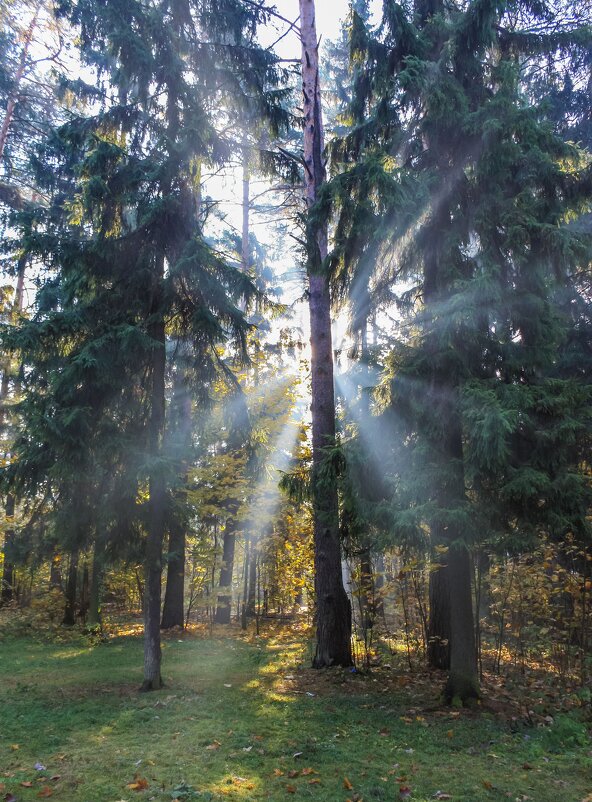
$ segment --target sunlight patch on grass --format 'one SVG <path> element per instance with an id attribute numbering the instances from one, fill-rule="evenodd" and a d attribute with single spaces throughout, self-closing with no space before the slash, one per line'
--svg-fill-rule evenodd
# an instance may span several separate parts
<path id="1" fill-rule="evenodd" d="M 179 641 L 168 639 L 163 668 L 167 688 L 157 694 L 137 694 L 141 669 L 142 642 L 134 637 L 91 647 L 71 644 L 57 647 L 23 641 L 4 641 L 0 673 L 0 700 L 3 728 L 0 750 L 3 794 L 13 794 L 21 802 L 34 802 L 43 783 L 51 786 L 58 802 L 170 801 L 183 783 L 210 802 L 233 799 L 239 802 L 264 802 L 306 798 L 320 802 L 344 802 L 356 794 L 367 802 L 390 802 L 398 798 L 400 785 L 411 787 L 414 802 L 430 801 L 438 790 L 450 794 L 455 802 L 472 802 L 528 796 L 535 802 L 578 801 L 589 794 L 590 746 L 585 723 L 568 716 L 543 729 L 489 713 L 437 709 L 438 689 L 429 674 L 405 671 L 405 655 L 392 657 L 392 669 L 377 669 L 366 675 L 337 670 L 316 672 L 306 667 L 301 632 L 273 632 L 269 642 L 263 637 L 205 639 L 201 632 Z M 148 790 L 139 792 L 128 789 L 136 775 L 148 781 Z M 34 767 L 37 761 L 48 768 L 44 780 Z M 343 784 L 346 776 L 354 790 Z"/>

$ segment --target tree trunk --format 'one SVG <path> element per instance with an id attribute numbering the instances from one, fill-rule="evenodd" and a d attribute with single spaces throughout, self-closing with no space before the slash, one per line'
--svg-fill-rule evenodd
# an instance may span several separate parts
<path id="1" fill-rule="evenodd" d="M 186 534 L 183 523 L 175 521 L 170 527 L 169 536 L 169 546 L 167 558 L 167 578 L 161 625 L 162 630 L 176 627 L 184 628 L 184 601 Z"/>
<path id="2" fill-rule="evenodd" d="M 89 602 L 87 624 L 90 629 L 99 629 L 102 624 L 101 605 L 104 570 L 104 555 L 105 551 L 103 541 L 98 538 L 94 542 L 92 572 L 89 594 Z"/>
<path id="3" fill-rule="evenodd" d="M 313 480 L 314 548 L 316 610 L 316 650 L 313 662 L 315 669 L 333 665 L 352 666 L 351 643 L 351 606 L 342 582 L 337 489 L 335 481 L 320 481 L 320 471 L 324 458 L 324 449 L 335 442 L 335 401 L 334 397 L 330 291 L 327 278 L 323 270 L 328 240 L 326 226 L 314 225 L 309 217 L 307 224 L 307 244 L 311 345 Z M 306 198 L 309 211 L 316 202 L 319 189 L 326 178 L 323 157 L 323 131 L 314 0 L 300 0 L 300 25 L 302 45 L 302 81 L 304 104 L 304 151 Z"/>
<path id="4" fill-rule="evenodd" d="M 7 105 L 3 121 L 0 127 L 0 160 L 3 157 L 7 138 L 14 115 L 20 92 L 20 87 L 24 74 L 34 31 L 37 23 L 41 7 L 39 2 L 24 37 L 22 48 L 12 90 L 8 99 Z"/>
<path id="5" fill-rule="evenodd" d="M 444 695 L 449 702 L 459 698 L 463 702 L 479 697 L 479 687 L 471 588 L 471 565 L 469 552 L 464 544 L 452 544 L 449 553 L 451 644 L 450 655 L 450 672 Z"/>
<path id="6" fill-rule="evenodd" d="M 257 582 L 257 552 L 255 544 L 251 539 L 251 544 L 249 564 L 248 591 L 247 606 L 248 616 L 251 617 L 256 614 Z"/>
<path id="7" fill-rule="evenodd" d="M 76 603 L 77 589 L 78 567 L 79 554 L 77 549 L 72 551 L 70 558 L 66 588 L 66 601 L 63 622 L 64 626 L 74 626 L 76 618 Z"/>
<path id="8" fill-rule="evenodd" d="M 463 702 L 479 697 L 479 686 L 476 653 L 472 593 L 472 572 L 469 551 L 463 539 L 464 533 L 449 525 L 444 534 L 447 546 L 449 615 L 450 627 L 450 671 L 445 690 L 445 698 L 450 701 L 457 699 Z M 447 470 L 440 488 L 440 502 L 445 510 L 457 508 L 465 504 L 465 482 L 463 460 L 462 428 L 460 417 L 458 388 L 448 385 L 443 388 L 445 412 L 443 419 L 447 421 L 447 427 L 443 437 L 443 444 Z"/>
<path id="9" fill-rule="evenodd" d="M 0 607 L 12 602 L 15 597 L 15 577 L 14 548 L 15 533 L 12 526 L 5 531 L 3 572 L 0 595 Z M 9 521 L 14 515 L 15 509 L 14 496 L 9 494 L 6 501 L 6 516 Z"/>
<path id="10" fill-rule="evenodd" d="M 162 555 L 165 527 L 166 483 L 162 465 L 157 465 L 162 455 L 162 446 L 165 416 L 165 370 L 166 366 L 165 335 L 165 323 L 160 310 L 164 261 L 162 257 L 156 280 L 157 284 L 154 303 L 155 322 L 150 326 L 150 334 L 154 343 L 152 361 L 151 416 L 149 427 L 149 442 L 150 454 L 157 466 L 152 469 L 149 481 L 149 520 L 147 530 L 145 562 L 144 613 L 144 680 L 142 686 L 143 691 L 157 690 L 162 688 L 160 622 L 161 604 Z"/>
<path id="11" fill-rule="evenodd" d="M 232 593 L 232 582 L 234 566 L 234 560 L 236 537 L 236 522 L 234 518 L 227 521 L 223 539 L 223 552 L 222 563 L 219 582 L 220 589 L 229 589 L 225 592 L 218 593 L 215 617 L 215 622 L 219 624 L 230 624 L 231 615 Z"/>
<path id="12" fill-rule="evenodd" d="M 248 606 L 249 584 L 249 578 L 251 558 L 251 536 L 247 534 L 245 538 L 245 551 L 244 566 L 243 589 L 243 593 L 241 617 L 241 628 L 246 632 L 248 620 Z"/>
<path id="13" fill-rule="evenodd" d="M 62 590 L 61 558 L 59 554 L 54 553 L 51 560 L 50 573 L 50 582 L 49 580 L 50 589 L 55 588 Z"/>
<path id="14" fill-rule="evenodd" d="M 83 567 L 81 588 L 80 592 L 79 615 L 83 624 L 86 624 L 89 604 L 89 595 L 90 581 L 88 565 L 87 561 L 85 560 Z"/>
<path id="15" fill-rule="evenodd" d="M 0 592 L 0 606 L 11 602 L 15 597 L 15 575 L 16 569 L 14 559 L 14 550 L 15 532 L 13 527 L 9 525 L 5 534 L 3 573 Z M 6 355 L 0 386 L 0 431 L 7 426 L 7 403 L 11 373 L 10 356 Z M 27 257 L 23 256 L 19 259 L 17 271 L 17 281 L 14 302 L 12 306 L 12 317 L 15 318 L 23 311 L 24 285 Z M 9 493 L 6 498 L 5 507 L 5 515 L 8 522 L 12 522 L 15 514 L 15 497 Z"/>
<path id="16" fill-rule="evenodd" d="M 432 459 L 438 462 L 438 472 L 433 493 L 437 509 L 435 519 L 431 524 L 432 542 L 434 546 L 440 543 L 447 548 L 445 573 L 432 579 L 440 586 L 430 596 L 432 619 L 428 628 L 429 637 L 438 637 L 441 646 L 449 632 L 450 672 L 444 695 L 450 701 L 456 698 L 463 702 L 478 697 L 479 691 L 471 585 L 471 568 L 468 549 L 464 541 L 465 533 L 450 523 L 449 510 L 460 510 L 466 503 L 462 423 L 460 407 L 460 378 L 450 374 L 445 360 L 442 364 L 442 334 L 438 324 L 442 306 L 450 296 L 449 280 L 442 266 L 442 232 L 448 229 L 451 217 L 446 202 L 441 202 L 434 211 L 431 223 L 430 245 L 425 251 L 423 284 L 427 330 L 427 358 L 432 369 L 426 400 L 432 417 L 430 443 Z M 447 347 L 454 348 L 454 342 L 450 342 Z M 448 583 L 448 593 L 444 588 Z"/>
<path id="17" fill-rule="evenodd" d="M 427 655 L 430 668 L 446 670 L 450 669 L 450 625 L 449 572 L 447 564 L 447 555 L 443 560 L 439 559 L 437 565 L 430 570 L 429 581 L 429 611 Z"/>

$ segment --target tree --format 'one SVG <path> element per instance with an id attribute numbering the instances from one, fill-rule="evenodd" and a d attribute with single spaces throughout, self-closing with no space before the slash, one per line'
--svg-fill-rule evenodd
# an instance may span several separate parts
<path id="1" fill-rule="evenodd" d="M 351 649 L 351 607 L 342 581 L 337 487 L 335 478 L 323 470 L 325 451 L 335 442 L 335 417 L 330 290 L 325 268 L 327 253 L 327 228 L 311 213 L 325 179 L 323 128 L 314 0 L 300 0 L 300 34 L 302 42 L 302 80 L 304 103 L 304 176 L 308 214 L 306 234 L 311 343 L 313 476 L 314 539 L 315 545 L 316 645 L 313 667 L 320 668 L 333 665 L 348 666 L 352 664 Z"/>
<path id="2" fill-rule="evenodd" d="M 329 207 L 337 198 L 341 209 L 335 259 L 367 264 L 377 297 L 387 287 L 399 311 L 398 342 L 389 358 L 381 396 L 389 408 L 393 434 L 393 471 L 392 528 L 397 537 L 421 543 L 428 531 L 432 548 L 440 557 L 436 575 L 447 579 L 431 596 L 433 615 L 441 615 L 443 629 L 433 634 L 450 636 L 450 670 L 445 696 L 465 700 L 479 694 L 471 594 L 471 548 L 483 533 L 501 536 L 544 528 L 578 526 L 590 492 L 584 476 L 570 484 L 570 500 L 564 504 L 556 493 L 574 466 L 572 450 L 549 434 L 566 426 L 573 433 L 587 431 L 581 400 L 590 393 L 585 381 L 562 384 L 556 381 L 557 350 L 573 325 L 555 301 L 566 290 L 578 296 L 573 277 L 589 259 L 590 239 L 565 225 L 569 217 L 583 214 L 589 195 L 588 164 L 580 152 L 554 135 L 545 104 L 528 106 L 521 68 L 525 56 L 544 51 L 552 58 L 557 49 L 588 37 L 586 30 L 566 23 L 560 31 L 536 33 L 537 24 L 549 11 L 480 0 L 471 4 L 417 3 L 413 14 L 398 2 L 385 3 L 381 32 L 375 37 L 355 18 L 353 28 L 354 58 L 365 63 L 366 79 L 360 83 L 354 103 L 357 124 L 334 151 L 342 167 L 327 198 Z M 516 29 L 514 13 L 522 12 L 523 31 Z M 573 393 L 569 414 L 563 403 Z M 543 408 L 555 410 L 550 416 L 540 417 Z"/>
<path id="3" fill-rule="evenodd" d="M 188 342 L 195 384 L 202 397 L 215 377 L 229 374 L 220 351 L 222 342 L 244 356 L 248 326 L 243 312 L 258 293 L 249 278 L 227 264 L 207 244 L 197 216 L 193 180 L 195 163 L 221 163 L 230 151 L 216 127 L 224 122 L 223 110 L 246 101 L 278 125 L 284 114 L 264 92 L 279 81 L 273 55 L 254 46 L 253 35 L 266 11 L 239 1 L 229 3 L 225 15 L 209 2 L 121 3 L 65 2 L 61 8 L 78 30 L 82 57 L 107 81 L 111 93 L 78 82 L 69 88 L 94 101 L 96 113 L 89 117 L 76 116 L 52 136 L 39 158 L 39 177 L 53 193 L 51 208 L 38 210 L 26 250 L 50 271 L 38 295 L 36 316 L 9 336 L 27 364 L 27 396 L 23 409 L 23 431 L 7 481 L 21 492 L 36 493 L 46 483 L 57 485 L 60 513 L 80 534 L 98 529 L 97 500 L 108 507 L 112 536 L 143 535 L 145 575 L 145 623 L 144 690 L 161 687 L 160 616 L 163 539 L 170 524 L 176 462 L 168 455 L 165 440 L 167 332 Z"/>

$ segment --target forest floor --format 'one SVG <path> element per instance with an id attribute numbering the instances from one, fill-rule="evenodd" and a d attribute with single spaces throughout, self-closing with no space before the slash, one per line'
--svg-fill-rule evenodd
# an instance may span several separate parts
<path id="1" fill-rule="evenodd" d="M 561 712 L 539 692 L 537 712 L 527 713 L 534 702 L 517 689 L 510 693 L 488 680 L 483 704 L 472 710 L 447 709 L 438 703 L 442 677 L 420 671 L 412 673 L 394 659 L 367 674 L 342 670 L 312 671 L 301 630 L 292 626 L 260 637 L 191 634 L 169 636 L 164 643 L 163 667 L 166 687 L 159 693 L 141 694 L 142 642 L 138 634 L 119 635 L 94 645 L 82 638 L 61 644 L 9 637 L 0 642 L 0 800 L 24 802 L 50 796 L 61 802 L 115 802 L 139 800 L 315 800 L 319 802 L 343 802 L 451 799 L 457 802 L 510 799 L 519 802 L 592 802 L 592 748 L 583 709 Z"/>

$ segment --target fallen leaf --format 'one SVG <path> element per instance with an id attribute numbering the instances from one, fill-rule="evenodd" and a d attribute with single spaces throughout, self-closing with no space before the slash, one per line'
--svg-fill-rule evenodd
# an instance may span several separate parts
<path id="1" fill-rule="evenodd" d="M 11 751 L 16 751 L 20 749 L 20 745 L 18 744 L 12 744 L 10 748 L 11 748 Z"/>
<path id="2" fill-rule="evenodd" d="M 221 742 L 214 740 L 210 745 L 206 746 L 206 750 L 216 750 L 221 746 Z"/>
<path id="3" fill-rule="evenodd" d="M 145 778 L 141 778 L 137 777 L 139 778 L 135 778 L 133 782 L 128 784 L 127 787 L 128 789 L 138 791 L 144 790 L 148 788 L 148 782 Z"/>
<path id="4" fill-rule="evenodd" d="M 301 774 L 304 776 L 312 775 L 313 774 L 317 773 L 314 769 L 310 768 L 305 768 L 301 770 Z"/>
<path id="5" fill-rule="evenodd" d="M 455 730 L 451 729 L 446 732 L 448 738 L 453 738 L 454 736 L 454 731 Z"/>
<path id="6" fill-rule="evenodd" d="M 292 779 L 299 776 L 300 773 L 299 770 L 290 770 L 289 772 L 288 770 L 287 776 Z"/>
<path id="7" fill-rule="evenodd" d="M 411 793 L 412 789 L 408 786 L 400 786 L 399 791 L 399 795 L 401 799 L 408 799 L 411 797 Z"/>
<path id="8" fill-rule="evenodd" d="M 58 774 L 51 776 L 50 779 L 52 781 L 57 781 L 61 779 L 61 775 L 56 775 Z"/>
<path id="9" fill-rule="evenodd" d="M 349 779 L 346 776 L 343 781 L 343 785 L 345 789 L 349 790 L 353 790 L 353 786 Z"/>
<path id="10" fill-rule="evenodd" d="M 493 785 L 490 781 L 486 780 L 483 780 L 482 783 L 483 787 L 487 790 L 491 790 L 493 789 Z"/>
<path id="11" fill-rule="evenodd" d="M 308 779 L 308 784 L 312 785 L 319 784 L 320 784 L 321 780 L 318 778 L 313 778 L 309 780 Z"/>
<path id="12" fill-rule="evenodd" d="M 286 788 L 287 792 L 292 794 L 296 793 L 297 788 L 293 785 L 286 785 Z"/>
<path id="13" fill-rule="evenodd" d="M 274 776 L 279 777 L 284 775 L 284 773 L 281 769 L 277 768 L 275 768 L 273 774 L 274 772 Z"/>
<path id="14" fill-rule="evenodd" d="M 24 781 L 19 784 L 23 787 L 32 787 L 33 785 L 34 784 L 30 781 Z"/>
<path id="15" fill-rule="evenodd" d="M 46 798 L 52 796 L 54 792 L 52 788 L 48 786 L 45 786 L 38 792 L 37 797 L 42 798 Z"/>

